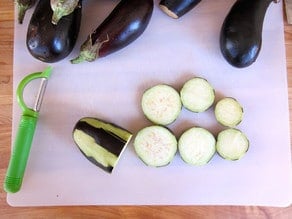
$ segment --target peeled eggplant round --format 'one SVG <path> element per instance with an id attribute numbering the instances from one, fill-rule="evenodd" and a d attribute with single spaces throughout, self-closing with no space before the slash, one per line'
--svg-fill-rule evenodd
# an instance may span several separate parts
<path id="1" fill-rule="evenodd" d="M 271 2 L 277 2 L 277 0 L 237 0 L 232 7 L 225 19 L 221 29 L 220 38 L 220 48 L 222 53 L 224 57 L 232 66 L 240 68 L 246 67 L 250 65 L 255 62 L 258 56 L 261 49 L 262 41 L 262 30 L 264 18 L 266 13 L 267 9 Z"/>

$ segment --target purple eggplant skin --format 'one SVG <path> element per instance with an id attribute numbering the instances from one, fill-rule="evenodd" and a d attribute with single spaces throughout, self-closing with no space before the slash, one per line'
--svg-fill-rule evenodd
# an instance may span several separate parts
<path id="1" fill-rule="evenodd" d="M 29 51 L 32 56 L 41 61 L 49 63 L 57 62 L 63 59 L 70 54 L 74 47 L 78 36 L 80 27 L 82 11 L 82 1 L 79 1 L 79 4 L 74 11 L 74 12 L 64 17 L 59 21 L 57 25 L 52 24 L 51 20 L 53 12 L 50 6 L 50 0 L 40 0 L 37 5 L 29 23 L 27 33 L 26 44 Z"/>
<path id="2" fill-rule="evenodd" d="M 179 18 L 187 13 L 197 5 L 202 0 L 161 0 L 159 4 L 160 9 L 164 12 L 169 16 L 176 19 Z"/>
<path id="3" fill-rule="evenodd" d="M 139 37 L 144 31 L 148 25 L 150 21 L 152 14 L 154 5 L 153 0 L 121 0 L 115 7 L 113 10 L 97 28 L 88 36 L 86 41 L 81 45 L 80 52 L 79 56 L 71 61 L 72 64 L 76 64 L 85 61 L 91 62 L 100 57 L 103 57 L 113 53 L 125 47 L 131 43 Z"/>
<path id="4" fill-rule="evenodd" d="M 272 2 L 278 2 L 278 0 L 237 0 L 231 8 L 225 19 L 221 28 L 220 37 L 220 48 L 221 52 L 228 63 L 235 67 L 240 68 L 248 67 L 255 62 L 260 52 L 262 44 L 262 31 L 264 19 L 267 9 Z"/>

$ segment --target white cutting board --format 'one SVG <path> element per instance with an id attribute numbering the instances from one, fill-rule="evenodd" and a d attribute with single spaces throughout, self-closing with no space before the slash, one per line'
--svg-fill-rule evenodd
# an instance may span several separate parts
<path id="1" fill-rule="evenodd" d="M 40 117 L 30 155 L 21 191 L 7 196 L 8 203 L 13 206 L 91 205 L 227 205 L 247 205 L 286 206 L 290 204 L 292 198 L 291 161 L 287 83 L 283 25 L 282 4 L 271 4 L 266 15 L 263 31 L 263 47 L 256 63 L 246 69 L 237 69 L 229 65 L 222 56 L 219 49 L 219 34 L 222 23 L 234 0 L 204 0 L 191 12 L 178 20 L 171 19 L 161 12 L 156 1 L 152 19 L 147 29 L 140 38 L 123 50 L 94 62 L 75 65 L 69 63 L 70 59 L 76 57 L 79 47 L 89 33 L 99 24 L 118 1 L 96 0 L 84 1 L 81 31 L 75 49 L 65 60 L 53 64 L 53 73 L 49 81 L 40 113 Z M 245 114 L 242 123 L 238 126 L 250 139 L 250 148 L 245 157 L 235 162 L 224 160 L 216 154 L 208 165 L 200 167 L 189 166 L 182 161 L 178 154 L 168 166 L 161 168 L 151 168 L 144 165 L 135 154 L 132 142 L 123 154 L 114 172 L 110 175 L 92 164 L 82 155 L 74 143 L 71 134 L 73 128 L 78 119 L 87 116 L 97 117 L 117 124 L 135 133 L 141 128 L 151 124 L 146 120 L 141 111 L 140 104 L 141 95 L 145 89 L 158 83 L 167 83 L 179 89 L 186 80 L 195 76 L 205 77 L 217 91 L 217 99 L 223 96 L 233 96 L 243 105 Z M 43 70 L 48 64 L 40 62 L 29 55 L 25 45 L 25 37 L 31 11 L 26 15 L 24 24 L 15 26 L 14 79 L 14 92 L 19 82 L 26 74 Z M 184 109 L 177 121 L 169 127 L 173 130 L 177 137 L 186 129 L 192 126 L 201 126 L 207 128 L 215 134 L 224 128 L 216 123 L 212 109 L 196 115 Z M 38 83 L 32 83 L 26 88 L 25 95 L 28 103 L 34 99 Z M 21 113 L 15 101 L 13 107 L 13 138 Z"/>

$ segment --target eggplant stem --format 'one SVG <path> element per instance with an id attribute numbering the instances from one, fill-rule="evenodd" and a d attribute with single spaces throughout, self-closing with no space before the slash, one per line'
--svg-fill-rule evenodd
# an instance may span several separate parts
<path id="1" fill-rule="evenodd" d="M 58 25 L 57 24 L 59 21 L 63 16 L 63 12 L 60 10 L 55 10 L 53 13 L 52 18 L 52 22 L 54 25 Z"/>
<path id="2" fill-rule="evenodd" d="M 101 42 L 97 40 L 93 45 L 92 42 L 91 34 L 88 38 L 82 45 L 81 47 L 79 56 L 69 61 L 73 64 L 78 64 L 84 61 L 92 62 L 93 61 L 98 58 L 99 49 L 100 49 L 103 44 L 109 41 L 109 37 L 107 33 L 107 39 L 102 41 Z"/>
<path id="3" fill-rule="evenodd" d="M 18 23 L 21 24 L 23 23 L 24 17 L 26 12 L 29 7 L 25 5 L 21 4 L 17 4 L 18 12 Z"/>
<path id="4" fill-rule="evenodd" d="M 75 9 L 79 5 L 80 8 L 79 0 L 64 1 L 58 0 L 60 1 L 51 1 L 51 9 L 53 10 L 52 21 L 53 24 L 56 25 L 62 17 L 66 16 L 72 13 Z"/>

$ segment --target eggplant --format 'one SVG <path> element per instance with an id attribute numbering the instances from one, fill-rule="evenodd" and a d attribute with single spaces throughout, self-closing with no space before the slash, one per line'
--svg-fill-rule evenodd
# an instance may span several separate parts
<path id="1" fill-rule="evenodd" d="M 79 1 L 80 0 L 50 0 L 50 4 L 53 11 L 52 22 L 53 24 L 57 24 L 61 18 L 72 13 L 78 5 Z"/>
<path id="2" fill-rule="evenodd" d="M 93 61 L 99 57 L 103 57 L 119 50 L 125 47 L 131 43 L 139 37 L 144 31 L 148 25 L 152 15 L 154 5 L 153 0 L 121 0 L 113 10 L 99 26 L 90 34 L 85 41 L 81 46 L 79 56 L 70 62 L 74 64 L 84 61 Z"/>
<path id="3" fill-rule="evenodd" d="M 17 8 L 18 12 L 18 23 L 21 24 L 23 23 L 24 17 L 26 13 L 27 10 L 35 5 L 36 1 L 37 0 L 17 0 L 16 3 Z"/>
<path id="4" fill-rule="evenodd" d="M 53 12 L 50 6 L 50 0 L 40 0 L 37 5 L 33 14 L 30 21 L 27 32 L 26 44 L 29 51 L 32 56 L 39 60 L 50 63 L 56 62 L 61 60 L 68 56 L 73 49 L 75 45 L 79 32 L 81 20 L 82 1 L 79 1 L 79 5 L 74 11 L 74 12 L 64 17 L 59 21 L 57 25 L 52 24 L 51 20 Z"/>
<path id="5" fill-rule="evenodd" d="M 176 19 L 182 16 L 188 12 L 196 6 L 202 0 L 161 0 L 159 4 L 160 9 L 169 16 Z"/>
<path id="6" fill-rule="evenodd" d="M 261 49 L 262 43 L 262 29 L 265 15 L 268 8 L 271 2 L 278 2 L 278 0 L 237 0 L 231 8 L 225 19 L 221 28 L 220 37 L 220 48 L 221 52 L 228 63 L 235 67 L 242 68 L 249 66 L 256 61 Z"/>
<path id="7" fill-rule="evenodd" d="M 111 173 L 117 164 L 120 157 L 123 152 L 130 141 L 132 136 L 132 133 L 112 123 L 107 122 L 97 118 L 88 117 L 84 117 L 77 122 L 73 130 L 73 137 L 74 141 L 83 155 L 91 162 L 107 172 Z"/>

